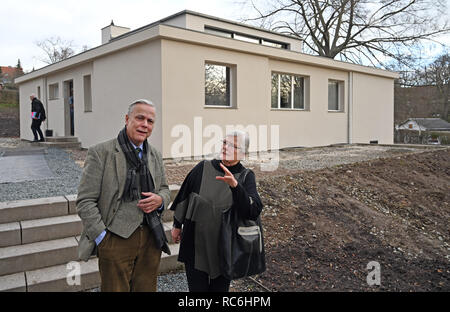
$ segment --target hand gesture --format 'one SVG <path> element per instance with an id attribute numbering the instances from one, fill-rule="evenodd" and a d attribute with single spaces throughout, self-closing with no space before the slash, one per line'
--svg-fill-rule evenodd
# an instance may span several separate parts
<path id="1" fill-rule="evenodd" d="M 225 174 L 223 177 L 219 176 L 216 176 L 216 180 L 220 180 L 225 182 L 226 183 L 231 187 L 234 188 L 236 187 L 238 183 L 231 172 L 230 172 L 221 162 L 220 165 Z"/>
<path id="2" fill-rule="evenodd" d="M 150 192 L 142 192 L 142 195 L 146 197 L 140 200 L 139 201 L 137 205 L 144 213 L 149 213 L 157 209 L 161 206 L 163 201 L 161 196 L 158 195 Z"/>

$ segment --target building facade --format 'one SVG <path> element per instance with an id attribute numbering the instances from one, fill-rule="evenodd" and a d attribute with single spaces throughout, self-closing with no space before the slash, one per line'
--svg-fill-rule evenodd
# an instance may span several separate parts
<path id="1" fill-rule="evenodd" d="M 29 95 L 35 92 L 47 108 L 46 129 L 52 129 L 55 136 L 71 136 L 70 124 L 73 117 L 75 134 L 85 148 L 116 136 L 123 126 L 128 105 L 136 99 L 145 98 L 153 101 L 157 111 L 157 120 L 149 142 L 161 150 L 165 158 L 208 154 L 226 131 L 232 128 L 243 128 L 251 134 L 250 151 L 301 146 L 319 146 L 341 143 L 368 143 L 372 141 L 387 144 L 393 144 L 394 93 L 393 89 L 396 73 L 305 54 L 301 53 L 302 41 L 295 38 L 189 11 L 184 11 L 130 32 L 121 27 L 116 37 L 113 23 L 101 31 L 104 44 L 58 63 L 48 66 L 16 79 L 20 87 L 21 139 L 32 139 L 29 116 L 30 106 Z M 73 96 L 74 114 L 70 115 L 70 96 Z"/>

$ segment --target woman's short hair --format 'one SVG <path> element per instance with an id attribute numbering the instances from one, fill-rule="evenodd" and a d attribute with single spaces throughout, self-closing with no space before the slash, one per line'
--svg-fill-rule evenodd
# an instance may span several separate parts
<path id="1" fill-rule="evenodd" d="M 132 112 L 134 108 L 137 104 L 143 104 L 148 105 L 154 108 L 155 108 L 154 103 L 150 101 L 145 99 L 139 99 L 137 100 L 136 100 L 132 103 L 129 105 L 128 110 L 128 114 L 129 116 Z"/>
<path id="2" fill-rule="evenodd" d="M 240 148 L 244 151 L 242 152 L 247 152 L 249 147 L 249 136 L 247 132 L 239 130 L 234 130 L 230 132 L 227 132 L 226 137 L 232 136 L 237 138 L 238 146 Z"/>

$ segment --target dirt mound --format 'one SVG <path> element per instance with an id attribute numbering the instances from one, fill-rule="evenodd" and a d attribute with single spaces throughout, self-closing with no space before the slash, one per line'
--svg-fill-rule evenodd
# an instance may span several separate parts
<path id="1" fill-rule="evenodd" d="M 259 179 L 259 191 L 265 206 L 262 218 L 265 232 L 267 271 L 256 278 L 267 288 L 278 291 L 450 291 L 450 178 L 450 150 L 412 154 L 313 171 L 305 171 L 294 174 Z M 380 265 L 381 286 L 368 286 L 367 277 L 373 268 L 366 269 L 370 261 L 377 261 Z M 240 285 L 245 287 L 245 279 Z"/>

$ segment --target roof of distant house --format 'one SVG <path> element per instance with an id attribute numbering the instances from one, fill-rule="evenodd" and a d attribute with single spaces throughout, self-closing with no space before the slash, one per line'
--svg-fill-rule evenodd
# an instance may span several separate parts
<path id="1" fill-rule="evenodd" d="M 1 70 L 1 75 L 2 73 L 3 78 L 9 78 L 14 79 L 17 75 L 18 74 L 23 74 L 23 70 L 22 69 L 18 70 L 17 67 L 7 66 L 0 66 Z"/>
<path id="2" fill-rule="evenodd" d="M 406 123 L 411 121 L 415 121 L 419 126 L 428 130 L 443 131 L 450 131 L 450 123 L 440 118 L 409 118 L 409 119 L 399 125 L 402 125 Z"/>

